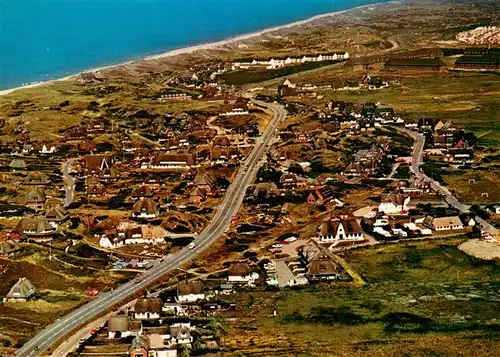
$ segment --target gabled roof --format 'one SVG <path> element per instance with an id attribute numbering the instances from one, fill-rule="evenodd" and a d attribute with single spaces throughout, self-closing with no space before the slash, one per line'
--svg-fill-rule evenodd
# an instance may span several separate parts
<path id="1" fill-rule="evenodd" d="M 134 205 L 132 209 L 132 212 L 138 214 L 142 212 L 145 212 L 149 214 L 156 214 L 158 213 L 157 208 L 153 201 L 149 198 L 145 198 L 143 199 L 139 199 Z"/>
<path id="2" fill-rule="evenodd" d="M 137 313 L 160 313 L 162 310 L 162 303 L 161 299 L 157 298 L 139 298 L 136 303 L 134 308 L 134 312 Z"/>
<path id="3" fill-rule="evenodd" d="M 45 218 L 49 221 L 55 222 L 59 222 L 63 221 L 68 218 L 69 215 L 67 210 L 62 206 L 58 204 L 52 207 L 51 207 L 46 211 Z"/>
<path id="4" fill-rule="evenodd" d="M 0 255 L 6 255 L 20 250 L 22 248 L 16 242 L 11 240 L 6 240 L 8 241 L 1 242 L 0 245 Z"/>
<path id="5" fill-rule="evenodd" d="M 231 263 L 228 270 L 228 276 L 237 276 L 241 277 L 248 276 L 250 273 L 250 268 L 248 264 L 246 263 L 241 262 L 237 262 L 235 263 Z"/>
<path id="6" fill-rule="evenodd" d="M 32 283 L 27 279 L 23 277 L 19 279 L 16 283 L 9 291 L 6 296 L 7 299 L 28 299 L 33 296 L 36 292 L 36 290 Z"/>
<path id="7" fill-rule="evenodd" d="M 141 185 L 141 186 L 133 190 L 131 194 L 131 197 L 135 198 L 146 197 L 152 197 L 153 194 L 149 186 L 145 185 Z"/>
<path id="8" fill-rule="evenodd" d="M 44 202 L 46 201 L 46 197 L 44 191 L 39 189 L 32 189 L 27 195 L 27 202 L 25 203 L 37 203 Z"/>
<path id="9" fill-rule="evenodd" d="M 34 232 L 31 234 L 40 234 L 51 233 L 55 231 L 55 230 L 44 217 L 40 217 L 36 218 L 22 218 L 18 223 L 12 231 L 16 233 L 22 234 L 26 231 Z"/>
<path id="10" fill-rule="evenodd" d="M 188 295 L 193 294 L 203 294 L 204 292 L 204 286 L 203 282 L 199 281 L 182 281 L 177 284 L 177 295 L 180 296 Z"/>
<path id="11" fill-rule="evenodd" d="M 27 166 L 24 160 L 20 159 L 13 159 L 9 165 L 10 168 L 17 169 L 25 169 Z"/>
<path id="12" fill-rule="evenodd" d="M 464 225 L 458 216 L 438 217 L 435 218 L 431 216 L 426 216 L 423 223 L 431 226 L 435 228 L 442 228 L 452 226 L 459 226 Z"/>
<path id="13" fill-rule="evenodd" d="M 50 183 L 50 181 L 48 177 L 45 173 L 39 172 L 33 172 L 29 174 L 28 175 L 24 182 L 27 185 L 46 185 Z"/>
<path id="14" fill-rule="evenodd" d="M 403 194 L 396 192 L 392 192 L 382 200 L 382 203 L 392 203 L 397 206 L 402 206 L 405 202 L 405 201 L 408 197 L 408 195 Z"/>
<path id="15" fill-rule="evenodd" d="M 342 226 L 346 234 L 358 234 L 363 232 L 359 224 L 355 219 L 350 216 L 342 215 L 328 220 L 323 221 L 319 228 L 320 235 L 325 236 L 332 235 L 336 235 L 338 230 L 340 226 Z"/>

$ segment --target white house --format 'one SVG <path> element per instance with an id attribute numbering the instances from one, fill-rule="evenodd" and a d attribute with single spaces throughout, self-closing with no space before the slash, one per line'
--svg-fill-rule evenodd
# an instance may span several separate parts
<path id="1" fill-rule="evenodd" d="M 177 298 L 178 302 L 185 303 L 190 303 L 205 299 L 204 288 L 204 284 L 200 281 L 182 281 L 177 284 Z"/>
<path id="2" fill-rule="evenodd" d="M 44 144 L 39 152 L 41 154 L 48 155 L 46 154 L 51 154 L 56 152 L 56 148 L 57 147 L 53 146 L 48 147 L 48 146 Z"/>
<path id="3" fill-rule="evenodd" d="M 346 215 L 342 215 L 323 221 L 319 228 L 318 236 L 314 239 L 320 243 L 326 243 L 333 242 L 341 240 L 363 240 L 364 238 L 363 232 L 359 224 L 355 219 L 350 216 Z"/>
<path id="4" fill-rule="evenodd" d="M 390 215 L 405 214 L 408 210 L 408 204 L 410 201 L 410 196 L 404 194 L 396 193 L 391 193 L 380 203 L 378 207 L 378 211 Z"/>
<path id="5" fill-rule="evenodd" d="M 252 286 L 259 277 L 259 274 L 255 272 L 251 272 L 250 267 L 245 263 L 232 263 L 228 270 L 228 282 L 233 283 L 244 283 Z"/>
<path id="6" fill-rule="evenodd" d="M 123 246 L 123 240 L 118 237 L 109 237 L 105 234 L 102 234 L 99 241 L 99 246 L 103 248 L 106 248 L 110 249 L 119 247 Z"/>
<path id="7" fill-rule="evenodd" d="M 172 346 L 177 345 L 185 345 L 193 343 L 193 338 L 191 334 L 191 326 L 189 322 L 187 323 L 175 323 L 170 326 L 170 332 L 171 344 Z"/>

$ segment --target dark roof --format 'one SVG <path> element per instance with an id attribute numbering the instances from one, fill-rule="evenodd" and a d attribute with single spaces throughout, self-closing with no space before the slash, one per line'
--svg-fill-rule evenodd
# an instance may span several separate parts
<path id="1" fill-rule="evenodd" d="M 177 292 L 178 296 L 184 295 L 197 294 L 203 294 L 204 292 L 204 286 L 203 282 L 199 281 L 182 281 L 177 284 Z"/>
<path id="2" fill-rule="evenodd" d="M 323 221 L 319 228 L 320 235 L 325 236 L 332 235 L 336 235 L 338 230 L 339 226 L 342 225 L 346 234 L 358 234 L 363 232 L 358 222 L 350 216 L 342 215 L 329 220 Z"/>
<path id="3" fill-rule="evenodd" d="M 236 263 L 232 263 L 229 268 L 228 271 L 228 276 L 238 276 L 242 277 L 247 276 L 250 274 L 250 268 L 247 263 L 238 262 Z"/>
<path id="4" fill-rule="evenodd" d="M 134 205 L 132 209 L 132 212 L 138 214 L 142 212 L 145 212 L 150 214 L 157 213 L 157 208 L 153 201 L 152 200 L 148 198 L 143 198 L 145 199 L 139 199 Z"/>
<path id="5" fill-rule="evenodd" d="M 401 67 L 410 66 L 433 67 L 441 67 L 445 65 L 440 58 L 411 58 L 407 59 L 401 58 L 390 58 L 385 64 L 385 66 Z"/>
<path id="6" fill-rule="evenodd" d="M 139 298 L 136 303 L 134 309 L 135 313 L 148 313 L 146 312 L 155 313 L 160 313 L 162 309 L 162 303 L 161 299 L 157 298 Z"/>
<path id="7" fill-rule="evenodd" d="M 455 65 L 468 64 L 483 64 L 496 65 L 496 66 L 500 65 L 500 53 L 488 53 L 490 54 L 474 55 L 465 55 L 461 57 L 460 57 L 456 60 Z"/>
<path id="8" fill-rule="evenodd" d="M 63 221 L 69 217 L 69 215 L 66 209 L 62 206 L 58 204 L 46 210 L 45 218 L 50 222 L 50 221 L 55 222 L 59 222 Z"/>

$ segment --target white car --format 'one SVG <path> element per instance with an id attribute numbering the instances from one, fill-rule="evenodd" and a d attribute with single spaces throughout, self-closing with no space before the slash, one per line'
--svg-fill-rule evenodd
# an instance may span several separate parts
<path id="1" fill-rule="evenodd" d="M 195 243 L 193 242 L 189 244 L 188 247 L 190 249 L 194 249 L 195 247 Z"/>
<path id="2" fill-rule="evenodd" d="M 298 238 L 294 236 L 287 238 L 283 241 L 285 241 L 289 243 L 291 243 L 297 240 Z"/>
<path id="3" fill-rule="evenodd" d="M 276 249 L 282 248 L 283 246 L 282 244 L 278 243 L 274 244 L 271 246 L 271 248 Z"/>

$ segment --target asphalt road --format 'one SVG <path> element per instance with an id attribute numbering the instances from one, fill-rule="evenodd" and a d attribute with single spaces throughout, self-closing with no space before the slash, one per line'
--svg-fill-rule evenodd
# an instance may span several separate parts
<path id="1" fill-rule="evenodd" d="M 422 134 L 400 127 L 394 127 L 398 130 L 413 138 L 415 142 L 410 169 L 418 179 L 422 178 L 431 182 L 431 187 L 436 191 L 441 193 L 448 204 L 462 212 L 469 212 L 470 206 L 462 203 L 444 186 L 443 186 L 433 179 L 424 174 L 420 169 L 420 166 L 422 162 L 423 153 L 425 142 L 425 138 Z M 495 235 L 499 234 L 498 230 L 487 222 L 478 216 L 476 216 L 475 221 L 482 226 L 483 230 Z"/>
<path id="2" fill-rule="evenodd" d="M 65 190 L 65 194 L 64 207 L 68 206 L 72 203 L 74 199 L 75 187 L 75 178 L 70 175 L 71 171 L 71 165 L 74 160 L 75 162 L 75 159 L 69 159 L 64 163 L 62 172 L 64 178 L 66 182 Z"/>
<path id="3" fill-rule="evenodd" d="M 195 249 L 185 247 L 177 253 L 166 257 L 164 261 L 156 265 L 141 276 L 141 281 L 137 283 L 131 281 L 122 285 L 110 293 L 101 294 L 95 299 L 58 320 L 44 329 L 17 351 L 17 356 L 38 356 L 79 325 L 89 322 L 97 316 L 121 301 L 132 296 L 154 282 L 158 279 L 192 259 L 215 242 L 225 231 L 230 226 L 232 216 L 236 215 L 241 205 L 247 188 L 260 164 L 262 158 L 267 151 L 277 129 L 286 116 L 286 112 L 282 106 L 256 101 L 253 103 L 266 107 L 274 112 L 274 117 L 268 126 L 265 132 L 257 141 L 253 150 L 241 166 L 233 182 L 226 193 L 222 203 L 210 223 L 205 229 L 195 240 Z"/>

